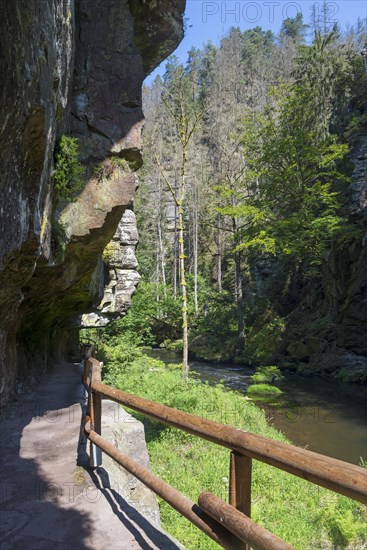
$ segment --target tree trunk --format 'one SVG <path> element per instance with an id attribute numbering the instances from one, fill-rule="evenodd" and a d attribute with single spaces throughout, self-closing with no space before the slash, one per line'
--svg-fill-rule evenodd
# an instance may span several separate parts
<path id="1" fill-rule="evenodd" d="M 175 207 L 175 225 L 174 232 L 173 253 L 173 268 L 174 266 L 173 273 L 173 290 L 174 298 L 178 297 L 177 296 L 177 286 L 178 272 L 177 251 L 177 222 L 176 205 Z"/>
<path id="2" fill-rule="evenodd" d="M 179 211 L 179 241 L 180 263 L 180 277 L 182 300 L 182 318 L 183 340 L 183 353 L 182 376 L 183 380 L 187 382 L 189 369 L 188 362 L 188 330 L 187 307 L 187 291 L 185 275 L 185 261 L 184 238 L 183 211 L 180 204 Z M 183 195 L 181 193 L 181 200 Z"/>
<path id="3" fill-rule="evenodd" d="M 240 250 L 236 250 L 234 254 L 235 272 L 235 298 L 237 310 L 237 319 L 238 341 L 238 345 L 236 351 L 237 355 L 244 349 L 245 339 L 245 328 L 243 296 L 243 285 L 241 267 L 242 254 Z M 234 241 L 237 245 L 237 224 L 236 219 L 233 219 L 232 222 L 234 234 Z"/>
<path id="4" fill-rule="evenodd" d="M 222 292 L 222 262 L 221 239 L 221 220 L 220 215 L 218 212 L 217 218 L 217 222 L 216 243 L 217 248 L 216 259 L 216 275 L 218 290 Z"/>
<path id="5" fill-rule="evenodd" d="M 161 218 L 159 216 L 158 223 L 158 237 L 159 251 L 159 255 L 161 271 L 161 276 L 162 282 L 164 286 L 164 294 L 166 298 L 166 285 L 165 264 L 165 254 L 162 236 Z"/>
<path id="6" fill-rule="evenodd" d="M 194 210 L 193 223 L 194 227 L 193 228 L 193 242 L 194 264 L 194 295 L 195 313 L 197 317 L 199 311 L 198 300 L 198 230 L 197 209 L 198 207 L 196 197 L 196 192 L 195 194 Z"/>

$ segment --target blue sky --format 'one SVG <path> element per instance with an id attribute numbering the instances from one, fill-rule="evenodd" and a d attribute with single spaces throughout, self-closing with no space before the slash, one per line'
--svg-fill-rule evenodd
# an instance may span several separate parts
<path id="1" fill-rule="evenodd" d="M 287 0 L 227 1 L 188 0 L 185 15 L 188 19 L 185 36 L 175 53 L 182 62 L 186 62 L 188 52 L 192 46 L 201 47 L 210 40 L 217 45 L 220 40 L 232 26 L 239 26 L 242 31 L 259 25 L 265 30 L 269 29 L 276 33 L 280 30 L 283 20 L 288 17 L 295 17 L 300 10 L 302 12 L 305 23 L 309 23 L 312 5 L 316 5 L 316 9 L 321 11 L 324 0 L 299 0 L 295 1 Z M 331 1 L 327 0 L 328 12 L 328 18 L 331 22 L 336 21 L 343 29 L 348 25 L 353 25 L 359 18 L 367 18 L 367 0 L 337 0 Z M 165 61 L 146 79 L 146 83 L 150 83 L 157 74 L 164 74 Z"/>

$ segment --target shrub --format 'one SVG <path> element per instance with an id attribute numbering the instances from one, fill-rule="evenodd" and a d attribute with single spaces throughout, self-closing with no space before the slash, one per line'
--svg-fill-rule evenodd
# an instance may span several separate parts
<path id="1" fill-rule="evenodd" d="M 281 373 L 280 369 L 276 366 L 261 366 L 256 369 L 256 373 L 251 376 L 252 381 L 254 384 L 269 383 L 275 382 L 280 380 L 284 378 Z"/>
<path id="2" fill-rule="evenodd" d="M 276 315 L 272 308 L 265 308 L 258 317 L 252 327 L 247 337 L 245 348 L 244 352 L 250 363 L 254 364 L 265 363 L 274 361 L 282 342 L 285 329 L 285 323 L 284 319 Z"/>
<path id="3" fill-rule="evenodd" d="M 139 335 L 140 344 L 147 346 L 151 346 L 158 345 L 165 340 L 176 340 L 180 333 L 181 314 L 180 310 L 181 306 L 181 302 L 165 291 L 163 284 L 141 282 L 137 290 L 132 299 L 132 305 L 127 314 L 122 318 L 110 324 L 105 330 L 105 335 L 118 335 L 122 333 L 127 334 L 136 342 L 136 335 Z"/>
<path id="4" fill-rule="evenodd" d="M 83 189 L 84 183 L 83 174 L 84 176 L 84 169 L 78 159 L 79 151 L 79 147 L 77 138 L 73 138 L 65 135 L 60 138 L 55 157 L 55 167 L 54 176 L 56 184 L 56 187 L 61 197 L 71 202 L 79 192 Z"/>

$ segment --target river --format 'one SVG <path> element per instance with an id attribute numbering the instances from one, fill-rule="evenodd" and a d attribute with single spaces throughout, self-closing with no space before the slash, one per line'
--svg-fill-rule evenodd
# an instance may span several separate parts
<path id="1" fill-rule="evenodd" d="M 257 405 L 265 410 L 269 422 L 281 431 L 296 445 L 355 464 L 359 464 L 361 456 L 365 461 L 367 457 L 367 425 L 366 420 L 367 388 L 353 384 L 343 384 L 319 378 L 307 378 L 292 374 L 286 374 L 284 380 L 276 384 L 284 392 L 272 402 L 257 401 Z M 250 377 L 254 371 L 246 366 L 195 361 L 190 361 L 190 370 L 202 380 L 212 384 L 222 382 L 225 386 L 244 394 L 251 381 Z M 164 350 L 152 350 L 149 354 L 168 363 L 179 363 L 181 358 L 174 353 Z"/>

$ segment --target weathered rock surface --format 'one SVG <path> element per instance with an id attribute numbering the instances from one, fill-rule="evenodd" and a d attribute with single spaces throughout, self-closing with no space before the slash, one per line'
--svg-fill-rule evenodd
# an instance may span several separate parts
<path id="1" fill-rule="evenodd" d="M 141 514 L 147 522 L 146 538 L 150 537 L 152 546 L 169 550 L 185 550 L 184 546 L 161 528 L 159 509 L 157 498 L 154 493 L 141 482 L 103 452 L 102 459 L 102 465 L 97 470 L 103 489 L 110 492 L 120 506 L 138 511 L 136 515 Z M 101 429 L 103 437 L 139 464 L 149 470 L 150 463 L 146 445 L 144 425 L 115 402 L 108 400 L 102 400 L 102 424 Z"/>
<path id="2" fill-rule="evenodd" d="M 105 278 L 105 284 L 103 297 L 95 312 L 83 315 L 82 320 L 82 326 L 87 327 L 99 327 L 107 325 L 112 318 L 116 318 L 124 314 L 130 306 L 131 298 L 140 279 L 140 276 L 137 270 L 138 265 L 135 253 L 136 246 L 138 242 L 138 235 L 135 216 L 132 210 L 126 210 L 123 215 L 116 231 L 112 239 L 103 252 L 103 261 L 106 269 L 108 269 L 108 274 Z"/>
<path id="3" fill-rule="evenodd" d="M 334 376 L 350 381 L 361 381 L 366 380 L 365 369 L 367 358 L 367 134 L 361 133 L 355 140 L 351 147 L 351 160 L 353 164 L 352 182 L 345 200 L 345 207 L 350 220 L 354 222 L 356 227 L 360 227 L 360 232 L 344 248 L 331 251 L 324 272 L 324 287 L 327 301 L 331 306 L 337 322 L 337 333 L 330 350 L 331 357 L 335 357 Z M 343 375 L 347 366 L 340 364 L 340 356 L 347 360 L 350 376 Z M 330 355 L 325 354 L 325 372 L 329 372 Z M 339 350 L 336 356 L 334 352 L 335 348 Z"/>
<path id="4" fill-rule="evenodd" d="M 134 163 L 134 169 L 141 164 L 141 130 L 143 123 L 141 103 L 141 85 L 144 77 L 176 47 L 183 35 L 182 20 L 185 0 L 152 0 L 141 3 L 134 0 L 45 0 L 25 3 L 21 0 L 2 2 L 0 26 L 1 55 L 0 74 L 2 85 L 0 104 L 0 156 L 1 174 L 0 197 L 0 353 L 1 371 L 0 402 L 6 402 L 12 393 L 17 373 L 25 377 L 47 365 L 50 355 L 64 353 L 73 343 L 71 327 L 78 316 L 96 309 L 103 296 L 106 271 L 101 258 L 104 249 L 113 236 L 125 210 L 131 207 L 137 179 L 132 170 L 111 162 L 113 158 L 123 158 Z M 84 190 L 71 205 L 58 201 L 52 176 L 55 145 L 62 134 L 69 134 L 79 139 L 81 158 L 86 170 Z M 127 274 L 123 267 L 117 287 Z M 120 295 L 129 297 L 130 290 L 122 289 Z M 103 176 L 97 175 L 95 168 L 102 166 Z M 124 309 L 115 296 L 115 302 L 120 311 Z"/>
<path id="5" fill-rule="evenodd" d="M 345 382 L 367 382 L 367 358 L 352 353 L 339 350 L 340 351 L 329 352 L 313 356 L 311 361 L 304 369 L 307 374 L 315 374 Z"/>
<path id="6" fill-rule="evenodd" d="M 103 437 L 124 453 L 146 468 L 150 468 L 148 455 L 146 445 L 144 427 L 142 423 L 128 413 L 121 407 L 112 401 L 106 400 L 102 400 L 102 431 Z M 157 500 L 153 493 L 141 482 L 108 456 L 103 453 L 102 466 L 100 469 L 107 470 L 109 479 L 105 480 L 107 485 L 121 496 L 127 503 L 136 508 L 148 519 L 157 526 L 160 526 L 160 521 L 159 510 Z"/>

